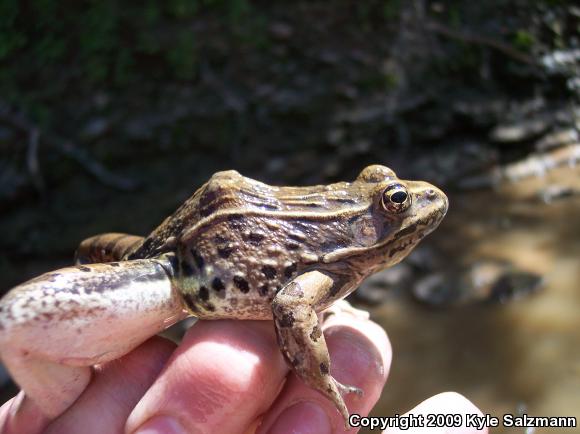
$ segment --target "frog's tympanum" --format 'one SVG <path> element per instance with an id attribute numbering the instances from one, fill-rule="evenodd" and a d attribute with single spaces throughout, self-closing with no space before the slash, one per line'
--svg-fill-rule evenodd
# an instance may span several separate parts
<path id="1" fill-rule="evenodd" d="M 98 235 L 82 242 L 77 252 L 77 265 L 44 274 L 12 289 L 0 302 L 0 357 L 29 398 L 49 416 L 59 415 L 76 400 L 88 384 L 91 374 L 90 366 L 117 358 L 127 353 L 151 336 L 189 315 L 202 319 L 273 320 L 281 351 L 291 369 L 306 383 L 330 399 L 346 420 L 349 416 L 342 394 L 363 392 L 358 388 L 341 384 L 332 377 L 328 352 L 317 314 L 357 288 L 365 277 L 401 261 L 420 240 L 436 228 L 447 211 L 448 201 L 443 192 L 426 182 L 400 180 L 388 167 L 373 165 L 364 169 L 355 181 L 308 187 L 275 187 L 244 177 L 235 171 L 218 172 L 189 199 L 146 238 L 119 234 Z"/>

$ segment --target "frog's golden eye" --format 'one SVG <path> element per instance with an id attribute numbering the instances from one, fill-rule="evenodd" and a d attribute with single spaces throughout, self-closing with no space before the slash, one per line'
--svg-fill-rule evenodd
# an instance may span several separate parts
<path id="1" fill-rule="evenodd" d="M 411 197 L 405 186 L 398 183 L 389 185 L 383 192 L 382 197 L 382 204 L 385 209 L 389 211 L 394 212 L 400 213 L 408 209 L 411 203 Z"/>

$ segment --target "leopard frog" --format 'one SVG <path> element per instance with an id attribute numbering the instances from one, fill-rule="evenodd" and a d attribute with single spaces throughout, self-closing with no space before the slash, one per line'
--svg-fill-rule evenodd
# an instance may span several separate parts
<path id="1" fill-rule="evenodd" d="M 87 386 L 91 376 L 90 366 L 120 357 L 150 337 L 189 315 L 204 319 L 273 320 L 281 351 L 292 370 L 305 382 L 331 400 L 347 421 L 349 415 L 342 394 L 363 392 L 357 388 L 339 383 L 330 375 L 330 359 L 317 314 L 356 289 L 366 276 L 400 262 L 420 240 L 436 228 L 446 213 L 449 204 L 444 193 L 426 182 L 400 180 L 388 167 L 373 165 L 364 169 L 354 181 L 307 187 L 282 187 L 272 186 L 244 177 L 235 171 L 218 172 L 189 199 L 146 238 L 121 234 L 105 234 L 86 239 L 78 248 L 76 266 L 47 273 L 13 288 L 0 302 L 0 357 L 25 393 L 49 417 L 56 417 L 72 404 Z"/>

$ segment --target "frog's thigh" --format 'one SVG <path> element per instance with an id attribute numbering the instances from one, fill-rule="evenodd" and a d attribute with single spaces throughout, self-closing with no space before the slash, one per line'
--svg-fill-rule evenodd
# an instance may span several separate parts
<path id="1" fill-rule="evenodd" d="M 361 390 L 351 386 L 342 385 L 330 375 L 330 360 L 326 343 L 314 308 L 322 295 L 327 293 L 334 283 L 332 277 L 317 271 L 311 271 L 298 276 L 278 293 L 273 301 L 273 314 L 280 346 L 284 356 L 295 373 L 307 384 L 320 392 L 331 400 L 343 416 L 346 424 L 348 420 L 348 412 L 341 393 L 355 393 L 362 394 Z"/>
<path id="2" fill-rule="evenodd" d="M 67 268 L 45 274 L 15 288 L 0 301 L 0 356 L 15 380 L 31 399 L 49 416 L 55 416 L 63 412 L 82 392 L 90 380 L 90 365 L 115 359 L 130 351 L 148 338 L 184 317 L 179 297 L 173 288 L 160 260 L 137 260 L 117 263 L 85 265 Z"/>

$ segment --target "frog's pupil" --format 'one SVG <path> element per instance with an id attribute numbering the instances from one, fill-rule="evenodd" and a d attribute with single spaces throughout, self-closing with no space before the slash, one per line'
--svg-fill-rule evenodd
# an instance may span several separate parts
<path id="1" fill-rule="evenodd" d="M 391 200 L 396 203 L 400 204 L 404 203 L 407 198 L 407 193 L 406 193 L 403 191 L 397 191 L 391 195 Z"/>

